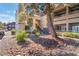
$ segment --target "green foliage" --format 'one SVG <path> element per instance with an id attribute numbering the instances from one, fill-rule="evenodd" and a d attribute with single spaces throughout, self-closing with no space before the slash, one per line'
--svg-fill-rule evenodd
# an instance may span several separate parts
<path id="1" fill-rule="evenodd" d="M 79 33 L 71 32 L 66 32 L 62 33 L 63 36 L 68 37 L 75 38 L 79 38 Z"/>
<path id="2" fill-rule="evenodd" d="M 74 33 L 75 37 L 78 38 L 79 38 L 79 33 Z"/>
<path id="3" fill-rule="evenodd" d="M 12 29 L 11 32 L 12 35 L 15 35 L 16 33 L 16 29 Z"/>
<path id="4" fill-rule="evenodd" d="M 56 32 L 58 36 L 62 36 L 62 33 L 64 32 Z"/>
<path id="5" fill-rule="evenodd" d="M 35 32 L 35 36 L 39 37 L 40 36 L 40 32 Z"/>
<path id="6" fill-rule="evenodd" d="M 62 36 L 68 37 L 72 37 L 73 35 L 73 33 L 71 32 L 66 32 L 62 33 L 64 35 Z"/>
<path id="7" fill-rule="evenodd" d="M 24 31 L 18 31 L 16 37 L 17 40 L 20 41 L 25 41 L 25 38 L 28 37 L 29 34 Z"/>
<path id="8" fill-rule="evenodd" d="M 0 24 L 0 30 L 4 28 L 4 25 L 1 21 Z"/>
<path id="9" fill-rule="evenodd" d="M 26 39 L 29 35 L 29 33 L 26 33 Z"/>
<path id="10" fill-rule="evenodd" d="M 37 31 L 38 30 L 33 30 L 33 34 L 35 34 Z"/>

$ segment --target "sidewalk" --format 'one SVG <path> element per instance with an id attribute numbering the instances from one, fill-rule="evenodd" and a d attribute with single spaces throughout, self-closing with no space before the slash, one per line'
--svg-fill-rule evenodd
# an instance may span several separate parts
<path id="1" fill-rule="evenodd" d="M 15 38 L 12 38 L 12 36 L 10 32 L 5 32 L 5 36 L 0 40 L 0 55 L 3 54 L 5 55 L 6 53 L 6 49 L 9 49 L 13 47 L 14 49 L 16 45 Z"/>

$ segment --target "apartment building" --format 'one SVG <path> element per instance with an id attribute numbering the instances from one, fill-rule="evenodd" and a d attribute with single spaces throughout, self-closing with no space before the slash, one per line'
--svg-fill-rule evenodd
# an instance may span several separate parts
<path id="1" fill-rule="evenodd" d="M 79 32 L 79 4 L 72 4 L 71 6 L 67 6 L 63 7 L 62 3 L 59 7 L 58 5 L 59 8 L 56 8 L 54 12 L 54 24 L 56 31 L 62 32 L 67 31 L 75 32 Z"/>

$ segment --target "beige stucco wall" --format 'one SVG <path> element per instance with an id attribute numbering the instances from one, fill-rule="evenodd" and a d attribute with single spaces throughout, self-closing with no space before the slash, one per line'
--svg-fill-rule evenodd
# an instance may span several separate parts
<path id="1" fill-rule="evenodd" d="M 40 21 L 41 25 L 40 23 L 41 27 L 42 28 L 47 28 L 48 27 L 47 22 L 48 24 L 47 20 L 47 16 L 45 15 L 43 16 L 42 16 Z"/>
<path id="2" fill-rule="evenodd" d="M 17 24 L 19 25 L 18 29 L 21 30 L 25 30 L 25 25 L 26 24 L 22 23 Z"/>
<path id="3" fill-rule="evenodd" d="M 41 21 L 39 23 L 40 23 L 40 27 L 43 28 L 47 28 L 47 22 L 48 24 L 47 20 L 47 16 L 46 15 L 41 17 L 37 16 L 33 17 L 33 29 L 36 29 L 36 25 L 38 22 L 37 21 L 37 20 Z"/>

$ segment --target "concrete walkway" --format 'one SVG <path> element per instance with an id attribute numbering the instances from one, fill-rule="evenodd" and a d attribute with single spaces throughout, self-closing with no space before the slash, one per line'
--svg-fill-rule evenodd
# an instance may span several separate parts
<path id="1" fill-rule="evenodd" d="M 15 48 L 16 45 L 17 47 L 16 43 L 16 39 L 14 38 L 13 37 L 10 32 L 5 32 L 5 36 L 0 40 L 0 55 L 4 55 L 2 54 L 6 55 L 6 50 L 11 48 Z"/>

